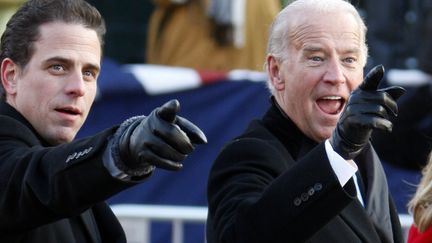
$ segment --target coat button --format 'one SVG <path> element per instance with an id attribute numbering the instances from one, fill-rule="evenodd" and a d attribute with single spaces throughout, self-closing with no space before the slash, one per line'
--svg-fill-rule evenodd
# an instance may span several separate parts
<path id="1" fill-rule="evenodd" d="M 313 187 L 310 187 L 308 190 L 308 195 L 311 196 L 315 193 L 315 191 Z"/>
<path id="2" fill-rule="evenodd" d="M 299 206 L 302 202 L 302 200 L 301 199 L 297 197 L 297 198 L 294 199 L 294 204 L 295 206 Z"/>
<path id="3" fill-rule="evenodd" d="M 301 196 L 302 201 L 305 202 L 309 199 L 309 195 L 306 193 L 302 193 Z"/>
<path id="4" fill-rule="evenodd" d="M 322 188 L 322 184 L 320 183 L 316 183 L 314 186 L 315 191 L 320 191 Z"/>

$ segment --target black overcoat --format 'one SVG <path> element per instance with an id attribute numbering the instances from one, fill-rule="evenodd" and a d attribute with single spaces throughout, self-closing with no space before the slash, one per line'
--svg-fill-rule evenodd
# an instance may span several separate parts
<path id="1" fill-rule="evenodd" d="M 365 209 L 357 199 L 355 187 L 352 179 L 342 188 L 326 156 L 324 143 L 318 144 L 309 139 L 285 116 L 273 105 L 262 119 L 253 121 L 242 135 L 228 143 L 222 150 L 215 161 L 209 175 L 208 192 L 209 213 L 207 223 L 207 243 L 280 243 L 303 242 L 356 243 L 403 242 L 399 219 L 389 192 L 384 172 L 378 157 L 371 146 L 367 146 L 355 160 L 359 166 L 365 186 Z"/>
<path id="2" fill-rule="evenodd" d="M 76 140 L 70 143 L 57 146 L 51 146 L 39 136 L 29 123 L 14 109 L 4 102 L 0 102 L 0 242 L 11 243 L 78 243 L 89 242 L 93 243 L 108 242 L 122 243 L 126 242 L 124 231 L 112 211 L 104 201 L 112 195 L 133 185 L 113 178 L 104 167 L 102 160 L 109 136 L 113 134 L 115 128 L 108 129 L 91 137 Z"/>

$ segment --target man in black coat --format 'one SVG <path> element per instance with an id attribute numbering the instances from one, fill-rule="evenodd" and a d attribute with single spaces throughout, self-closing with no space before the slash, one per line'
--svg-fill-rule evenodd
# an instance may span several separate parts
<path id="1" fill-rule="evenodd" d="M 254 243 L 323 242 L 342 243 L 351 242 L 403 242 L 399 219 L 387 186 L 384 172 L 379 159 L 369 141 L 370 135 L 374 129 L 391 131 L 392 125 L 389 118 L 397 114 L 396 99 L 405 92 L 399 87 L 391 87 L 384 90 L 377 89 L 384 72 L 383 66 L 377 66 L 363 79 L 363 69 L 366 63 L 367 49 L 365 42 L 366 27 L 356 10 L 350 3 L 342 0 L 296 0 L 282 10 L 271 27 L 266 64 L 269 80 L 268 84 L 272 95 L 270 108 L 261 120 L 252 121 L 244 133 L 227 144 L 222 150 L 214 163 L 209 176 L 208 189 L 209 210 L 207 224 L 207 239 L 209 243 Z"/>
<path id="2" fill-rule="evenodd" d="M 127 242 L 124 233 L 118 221 L 104 200 L 119 192 L 147 179 L 156 168 L 179 170 L 185 157 L 194 150 L 194 144 L 206 142 L 206 138 L 198 127 L 176 114 L 179 108 L 179 101 L 173 100 L 156 109 L 148 116 L 132 117 L 119 125 L 87 138 L 73 140 L 85 120 L 96 95 L 97 81 L 100 69 L 102 47 L 105 30 L 104 22 L 98 11 L 83 0 L 29 0 L 10 19 L 1 40 L 1 86 L 2 96 L 0 106 L 0 242 L 82 243 L 117 242 Z"/>

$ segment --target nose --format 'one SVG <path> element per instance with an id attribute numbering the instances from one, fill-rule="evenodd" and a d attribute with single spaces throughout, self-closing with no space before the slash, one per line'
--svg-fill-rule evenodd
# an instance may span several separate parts
<path id="1" fill-rule="evenodd" d="M 342 64 L 337 60 L 330 60 L 327 64 L 327 69 L 324 76 L 324 81 L 335 85 L 339 85 L 344 83 L 346 82 L 346 78 L 344 74 L 344 70 Z"/>
<path id="2" fill-rule="evenodd" d="M 65 91 L 67 95 L 70 95 L 76 97 L 84 96 L 85 92 L 85 80 L 84 80 L 82 75 L 81 72 L 72 72 L 68 78 L 67 78 L 65 86 Z"/>

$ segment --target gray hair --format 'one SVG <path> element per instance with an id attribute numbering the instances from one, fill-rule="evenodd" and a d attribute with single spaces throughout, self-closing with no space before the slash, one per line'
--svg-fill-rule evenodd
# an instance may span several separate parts
<path id="1" fill-rule="evenodd" d="M 268 39 L 267 53 L 272 55 L 279 61 L 287 60 L 290 41 L 289 37 L 291 31 L 297 27 L 296 25 L 292 23 L 295 17 L 300 13 L 310 10 L 318 11 L 323 13 L 340 12 L 344 12 L 351 13 L 355 18 L 360 28 L 359 30 L 362 46 L 362 51 L 361 62 L 364 67 L 368 56 L 368 48 L 366 42 L 366 36 L 367 28 L 362 18 L 355 7 L 352 4 L 345 0 L 296 0 L 288 4 L 275 18 L 271 26 Z M 271 93 L 273 94 L 274 90 L 273 84 L 268 80 L 267 85 Z M 267 71 L 267 62 L 265 65 Z"/>

